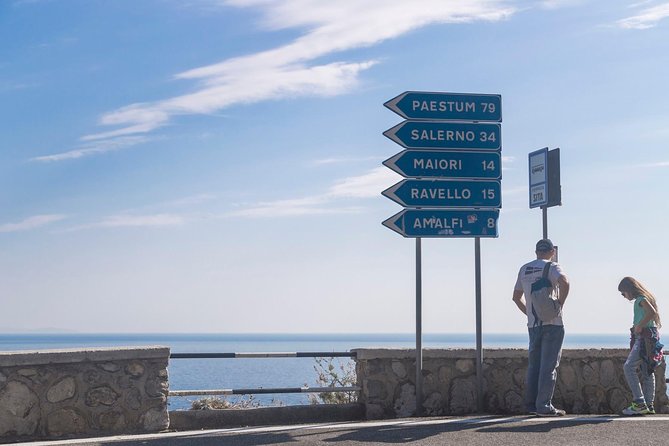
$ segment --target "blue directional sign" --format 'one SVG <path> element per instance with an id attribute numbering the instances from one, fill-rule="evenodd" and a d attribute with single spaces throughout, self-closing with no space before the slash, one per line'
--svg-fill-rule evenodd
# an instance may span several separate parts
<path id="1" fill-rule="evenodd" d="M 487 237 L 491 238 L 499 236 L 497 224 L 499 215 L 499 210 L 444 210 L 422 209 L 406 209 L 384 221 L 383 225 L 406 237 L 466 238 L 479 237 Z"/>
<path id="2" fill-rule="evenodd" d="M 406 207 L 433 208 L 447 207 L 452 208 L 501 208 L 501 185 L 499 180 L 483 180 L 479 181 L 469 180 L 437 180 L 405 179 L 382 192 L 383 195 Z"/>
<path id="3" fill-rule="evenodd" d="M 407 120 L 382 133 L 395 142 L 406 148 L 427 149 L 455 149 L 495 151 L 501 149 L 501 125 L 490 123 L 443 122 L 435 121 L 417 121 Z"/>
<path id="4" fill-rule="evenodd" d="M 385 103 L 384 106 L 406 119 L 450 120 L 502 122 L 501 110 L 501 95 L 430 92 L 407 91 Z"/>
<path id="5" fill-rule="evenodd" d="M 499 152 L 476 152 L 429 150 L 405 150 L 383 162 L 385 166 L 405 177 L 418 178 L 459 178 L 482 179 L 501 179 L 501 156 Z"/>

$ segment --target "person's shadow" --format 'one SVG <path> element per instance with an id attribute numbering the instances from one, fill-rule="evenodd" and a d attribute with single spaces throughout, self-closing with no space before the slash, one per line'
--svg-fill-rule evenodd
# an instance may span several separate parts
<path id="1" fill-rule="evenodd" d="M 476 431 L 483 433 L 545 433 L 557 429 L 587 425 L 597 425 L 611 422 L 611 418 L 591 418 L 585 417 L 583 418 L 571 418 L 565 419 L 555 418 L 545 419 L 541 421 L 536 421 L 508 426 L 497 426 L 481 427 Z"/>
<path id="2" fill-rule="evenodd" d="M 516 416 L 505 418 L 494 418 L 486 417 L 475 419 L 467 419 L 455 422 L 447 420 L 440 424 L 436 419 L 434 423 L 417 423 L 415 419 L 410 422 L 388 426 L 384 426 L 354 429 L 348 431 L 324 440 L 322 442 L 334 442 L 387 443 L 391 444 L 417 441 L 441 434 L 469 431 L 474 431 L 478 433 L 546 433 L 552 430 L 583 425 L 593 425 L 607 423 L 612 419 L 602 418 L 573 418 L 562 420 L 555 419 L 537 420 L 533 418 L 527 423 L 528 417 L 521 417 Z"/>

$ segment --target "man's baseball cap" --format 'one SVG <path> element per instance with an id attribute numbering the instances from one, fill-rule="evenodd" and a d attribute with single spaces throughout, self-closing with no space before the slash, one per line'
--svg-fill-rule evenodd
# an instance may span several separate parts
<path id="1" fill-rule="evenodd" d="M 550 239 L 542 239 L 537 242 L 536 247 L 536 251 L 543 251 L 545 252 L 550 251 L 554 249 L 554 245 Z"/>

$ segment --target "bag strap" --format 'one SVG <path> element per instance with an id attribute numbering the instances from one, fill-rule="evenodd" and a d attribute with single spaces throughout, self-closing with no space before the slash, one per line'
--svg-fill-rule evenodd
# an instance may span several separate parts
<path id="1" fill-rule="evenodd" d="M 544 267 L 542 275 L 542 278 L 547 278 L 549 273 L 550 267 L 552 264 L 552 262 L 548 262 Z"/>

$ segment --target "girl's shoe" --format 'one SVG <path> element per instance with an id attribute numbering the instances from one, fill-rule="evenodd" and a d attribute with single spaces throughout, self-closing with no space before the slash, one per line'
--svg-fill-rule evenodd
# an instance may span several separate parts
<path id="1" fill-rule="evenodd" d="M 646 405 L 647 404 L 638 404 L 634 402 L 632 402 L 632 404 L 627 408 L 622 411 L 623 416 L 624 415 L 644 415 L 649 414 L 651 413 L 649 409 Z"/>

